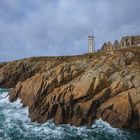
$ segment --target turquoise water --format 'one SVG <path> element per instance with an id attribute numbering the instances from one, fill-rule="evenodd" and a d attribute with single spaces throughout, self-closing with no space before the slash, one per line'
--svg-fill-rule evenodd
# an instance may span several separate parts
<path id="1" fill-rule="evenodd" d="M 7 96 L 8 92 L 5 90 L 0 90 L 0 140 L 140 140 L 140 132 L 138 131 L 129 131 L 118 129 L 113 128 L 108 124 L 107 123 L 100 120 L 96 121 L 94 125 L 89 129 L 85 127 L 77 127 L 66 125 L 55 126 L 52 121 L 50 121 L 42 125 L 36 123 L 32 123 L 28 117 L 28 112 L 27 108 L 22 108 L 22 105 L 19 100 L 13 103 L 9 103 Z"/>

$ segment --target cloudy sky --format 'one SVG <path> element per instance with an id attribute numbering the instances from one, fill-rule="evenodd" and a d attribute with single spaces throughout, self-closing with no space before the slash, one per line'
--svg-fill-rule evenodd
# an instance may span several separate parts
<path id="1" fill-rule="evenodd" d="M 6 61 L 28 57 L 32 56 L 53 55 L 65 55 L 82 54 L 87 52 L 87 36 L 90 31 L 94 29 L 94 33 L 96 40 L 96 48 L 100 48 L 105 41 L 113 41 L 120 38 L 125 35 L 131 35 L 140 34 L 140 7 L 140 0 L 0 0 L 0 61 Z"/>

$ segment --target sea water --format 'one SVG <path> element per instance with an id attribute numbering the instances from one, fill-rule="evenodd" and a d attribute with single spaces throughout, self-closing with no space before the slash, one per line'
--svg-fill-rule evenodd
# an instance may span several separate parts
<path id="1" fill-rule="evenodd" d="M 81 127 L 77 127 L 68 125 L 62 125 L 56 126 L 51 120 L 44 124 L 32 123 L 29 118 L 28 115 L 28 110 L 27 108 L 23 108 L 22 105 L 19 100 L 13 103 L 9 102 L 8 97 L 8 91 L 0 89 L 0 140 L 140 140 L 140 131 L 124 130 L 113 128 L 107 123 L 102 121 L 101 119 L 96 121 L 95 124 L 93 124 L 92 128 Z"/>

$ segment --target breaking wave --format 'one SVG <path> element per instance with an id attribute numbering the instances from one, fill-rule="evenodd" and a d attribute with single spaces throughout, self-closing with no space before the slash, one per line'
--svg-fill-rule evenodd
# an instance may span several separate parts
<path id="1" fill-rule="evenodd" d="M 81 127 L 77 127 L 68 125 L 61 125 L 57 126 L 51 121 L 46 122 L 48 123 L 42 124 L 32 123 L 28 117 L 28 110 L 27 108 L 23 108 L 22 105 L 19 100 L 13 103 L 9 102 L 7 96 L 8 92 L 0 90 L 0 140 L 127 140 L 140 139 L 140 134 L 137 132 L 124 131 L 124 130 L 113 128 L 107 123 L 102 121 L 101 119 L 96 121 L 95 124 L 93 124 L 92 128 Z"/>

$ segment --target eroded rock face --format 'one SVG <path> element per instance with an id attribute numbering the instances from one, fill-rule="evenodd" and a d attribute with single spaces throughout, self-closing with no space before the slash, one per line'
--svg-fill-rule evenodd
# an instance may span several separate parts
<path id="1" fill-rule="evenodd" d="M 27 68 L 22 64 L 25 69 L 24 73 L 22 67 L 19 73 L 18 72 L 19 77 L 16 83 L 14 83 L 15 87 L 11 91 L 9 95 L 10 101 L 14 102 L 18 98 L 20 98 L 24 106 L 28 106 L 29 110 L 29 116 L 32 121 L 36 121 L 40 123 L 43 123 L 52 118 L 56 124 L 68 123 L 77 126 L 87 124 L 89 127 L 97 119 L 101 118 L 109 123 L 114 127 L 125 128 L 140 128 L 140 50 L 138 47 L 137 49 L 129 48 L 129 50 L 118 51 L 112 54 L 105 54 L 102 56 L 96 56 L 92 55 L 69 57 L 63 57 L 48 59 L 43 59 L 43 61 L 37 61 L 37 63 L 31 64 L 33 70 L 32 75 L 28 70 L 26 71 Z M 6 81 L 7 78 L 14 76 L 16 76 L 16 73 L 10 75 L 11 70 L 6 71 L 7 76 L 6 75 L 2 76 L 3 72 L 8 67 L 7 64 L 0 68 L 0 78 L 4 80 L 5 82 L 1 82 L 0 85 L 4 86 L 4 84 L 12 87 L 11 81 Z M 15 64 L 19 72 L 17 65 L 21 66 L 21 64 Z M 23 78 L 19 78 L 23 76 L 23 75 L 27 75 Z M 22 63 L 26 64 L 23 59 Z M 29 62 L 29 60 L 25 60 Z"/>

